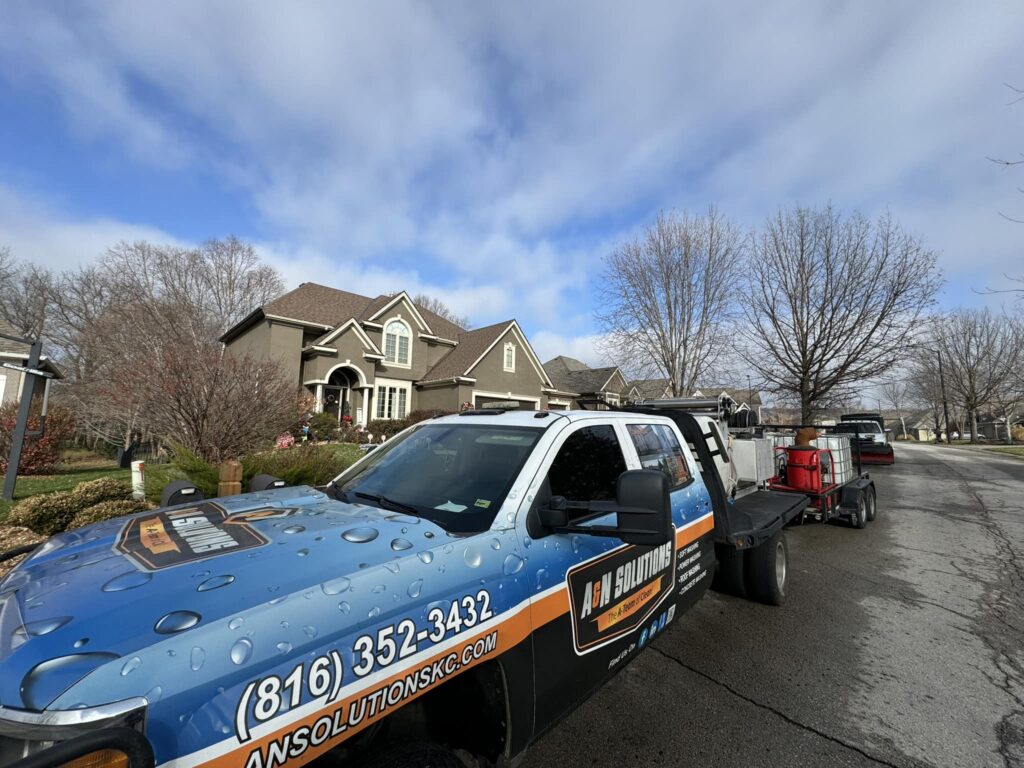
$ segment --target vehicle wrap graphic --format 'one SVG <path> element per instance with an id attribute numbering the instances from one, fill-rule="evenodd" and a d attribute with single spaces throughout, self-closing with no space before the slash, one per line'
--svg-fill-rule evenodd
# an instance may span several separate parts
<path id="1" fill-rule="evenodd" d="M 148 570 L 158 570 L 200 560 L 229 551 L 240 551 L 265 545 L 270 541 L 250 525 L 250 521 L 281 516 L 294 510 L 256 509 L 234 517 L 229 517 L 227 510 L 216 502 L 208 501 L 187 508 L 170 511 L 159 511 L 127 520 L 117 540 L 115 548 Z"/>
<path id="2" fill-rule="evenodd" d="M 626 546 L 613 550 L 603 557 L 583 564 L 569 571 L 567 576 L 573 627 L 573 642 L 578 653 L 584 653 L 633 630 L 646 620 L 674 590 L 675 544 L 674 540 L 658 546 Z"/>

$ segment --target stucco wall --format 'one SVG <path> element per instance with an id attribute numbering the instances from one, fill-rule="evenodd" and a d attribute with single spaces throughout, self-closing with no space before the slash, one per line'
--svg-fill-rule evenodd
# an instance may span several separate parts
<path id="1" fill-rule="evenodd" d="M 540 399 L 542 409 L 546 404 L 546 398 L 542 397 L 541 389 L 544 385 L 540 376 L 530 361 L 527 352 L 522 343 L 510 328 L 468 375 L 477 380 L 474 390 L 501 393 L 510 392 L 514 395 L 524 395 Z M 508 341 L 516 344 L 515 373 L 504 372 L 504 346 Z"/>
<path id="2" fill-rule="evenodd" d="M 270 342 L 270 321 L 264 320 L 254 325 L 226 345 L 227 352 L 241 356 L 248 355 L 255 358 L 263 358 L 269 354 Z"/>
<path id="3" fill-rule="evenodd" d="M 270 324 L 269 356 L 280 363 L 283 369 L 296 383 L 300 383 L 301 353 L 303 332 L 301 328 L 274 322 Z"/>
<path id="4" fill-rule="evenodd" d="M 459 388 L 454 384 L 450 386 L 434 387 L 414 391 L 413 398 L 413 410 L 422 410 L 437 409 L 455 412 L 459 410 L 460 403 L 459 396 Z"/>
<path id="5" fill-rule="evenodd" d="M 351 365 L 364 373 L 367 383 L 372 384 L 374 380 L 374 361 L 364 359 L 363 355 L 365 348 L 353 329 L 350 329 L 326 345 L 337 350 L 337 354 L 316 354 L 304 360 L 302 381 L 322 380 L 327 378 L 332 368 L 350 359 Z"/>

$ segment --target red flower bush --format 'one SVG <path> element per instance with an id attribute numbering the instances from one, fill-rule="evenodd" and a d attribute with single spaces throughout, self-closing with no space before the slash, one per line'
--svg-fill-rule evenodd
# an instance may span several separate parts
<path id="1" fill-rule="evenodd" d="M 74 432 L 74 421 L 71 413 L 64 408 L 51 407 L 47 416 L 44 435 L 40 437 L 28 437 L 24 442 L 18 468 L 18 474 L 27 475 L 48 473 L 59 461 L 61 444 L 70 438 Z M 18 403 L 13 402 L 0 407 L 0 473 L 6 473 L 18 411 Z M 39 412 L 37 408 L 29 415 L 28 432 L 38 431 L 40 425 Z"/>

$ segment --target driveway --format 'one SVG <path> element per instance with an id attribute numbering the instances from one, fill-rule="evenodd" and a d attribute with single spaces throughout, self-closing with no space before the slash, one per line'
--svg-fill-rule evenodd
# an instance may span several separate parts
<path id="1" fill-rule="evenodd" d="M 900 443 L 895 466 L 871 468 L 879 490 L 879 518 L 865 530 L 813 523 L 789 531 L 792 574 L 789 602 L 782 608 L 771 608 L 711 593 L 641 656 L 530 750 L 526 768 L 594 766 L 1001 766 L 1024 766 L 1024 462 L 1010 456 Z"/>

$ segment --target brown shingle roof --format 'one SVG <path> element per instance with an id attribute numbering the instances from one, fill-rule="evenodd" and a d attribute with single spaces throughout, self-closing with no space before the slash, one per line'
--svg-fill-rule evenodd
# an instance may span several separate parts
<path id="1" fill-rule="evenodd" d="M 564 391 L 582 394 L 595 394 L 601 391 L 603 386 L 607 383 L 617 370 L 617 366 L 611 366 L 599 368 L 590 368 L 579 361 L 562 356 L 558 356 L 544 364 L 544 368 L 555 387 Z"/>
<path id="2" fill-rule="evenodd" d="M 510 320 L 470 331 L 460 331 L 454 339 L 459 343 L 422 377 L 422 382 L 450 379 L 454 377 L 466 375 L 468 369 L 511 325 L 513 321 Z"/>
<path id="3" fill-rule="evenodd" d="M 349 318 L 359 318 L 372 299 L 368 297 L 313 283 L 302 283 L 298 287 L 267 303 L 263 308 L 265 314 L 289 318 L 333 328 Z"/>

